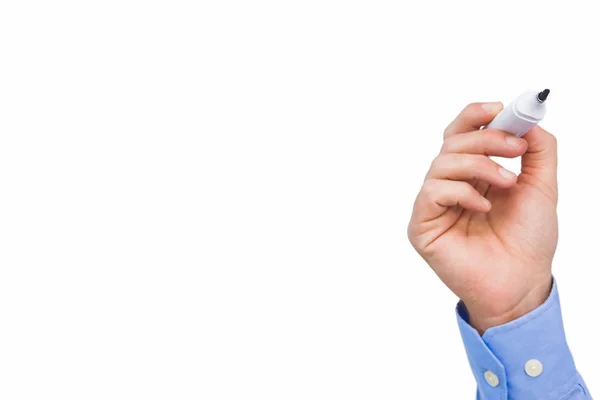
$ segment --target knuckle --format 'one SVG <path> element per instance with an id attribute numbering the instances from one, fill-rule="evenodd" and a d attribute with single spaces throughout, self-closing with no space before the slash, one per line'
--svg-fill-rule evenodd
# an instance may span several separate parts
<path id="1" fill-rule="evenodd" d="M 458 157 L 458 164 L 460 169 L 463 170 L 472 170 L 476 165 L 477 156 L 471 155 L 467 156 L 466 155 Z"/>
<path id="2" fill-rule="evenodd" d="M 468 114 L 469 114 L 479 109 L 481 103 L 476 102 L 472 102 L 472 103 L 467 104 L 463 110 L 463 113 Z"/>
<path id="3" fill-rule="evenodd" d="M 487 169 L 489 165 L 490 159 L 483 155 L 470 155 L 461 158 L 461 169 L 464 171 L 468 171 L 473 178 L 481 175 L 481 172 Z"/>
<path id="4" fill-rule="evenodd" d="M 456 141 L 455 137 L 451 137 L 447 139 L 446 139 L 443 144 L 440 153 L 445 154 L 453 152 L 456 146 L 455 145 Z"/>
<path id="5" fill-rule="evenodd" d="M 446 139 L 451 135 L 454 121 L 451 123 L 444 129 L 443 134 L 444 139 Z"/>
<path id="6" fill-rule="evenodd" d="M 412 223 L 408 225 L 407 234 L 409 241 L 415 250 L 421 255 L 423 255 L 427 247 L 427 243 L 426 239 L 423 234 L 419 234 L 419 229 Z"/>
<path id="7" fill-rule="evenodd" d="M 406 233 L 409 240 L 412 245 L 416 248 L 417 246 L 416 239 L 415 228 L 412 222 L 411 222 L 408 227 Z"/>
<path id="8" fill-rule="evenodd" d="M 445 154 L 442 154 L 438 156 L 432 161 L 430 168 L 430 172 L 434 171 L 439 170 L 444 163 L 446 156 Z"/>
<path id="9" fill-rule="evenodd" d="M 435 186 L 436 186 L 434 181 L 430 179 L 429 179 L 424 182 L 424 183 L 421 190 L 422 195 L 427 199 L 429 199 L 433 198 L 435 191 Z"/>

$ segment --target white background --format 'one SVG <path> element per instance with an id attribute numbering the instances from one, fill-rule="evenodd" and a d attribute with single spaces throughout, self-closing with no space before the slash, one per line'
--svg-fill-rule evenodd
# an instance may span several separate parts
<path id="1" fill-rule="evenodd" d="M 509 101 L 528 87 L 552 89 L 545 126 L 560 139 L 560 243 L 555 260 L 568 338 L 578 366 L 593 393 L 600 392 L 598 306 L 598 149 L 599 33 L 595 1 L 193 1 L 5 1 L 0 4 L 0 399 L 473 399 L 475 385 L 458 333 L 453 310 L 456 300 L 411 248 L 405 234 L 414 197 L 432 158 L 438 153 L 443 128 L 469 101 Z"/>

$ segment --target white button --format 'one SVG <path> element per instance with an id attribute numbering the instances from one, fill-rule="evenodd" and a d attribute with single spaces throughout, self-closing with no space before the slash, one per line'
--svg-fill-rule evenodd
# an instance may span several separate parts
<path id="1" fill-rule="evenodd" d="M 532 359 L 527 362 L 525 366 L 525 370 L 527 374 L 531 377 L 538 377 L 543 371 L 543 367 L 540 361 L 536 360 L 537 359 Z"/>
<path id="2" fill-rule="evenodd" d="M 485 379 L 488 384 L 492 387 L 497 387 L 499 384 L 499 380 L 497 376 L 492 372 L 488 370 L 484 374 Z"/>

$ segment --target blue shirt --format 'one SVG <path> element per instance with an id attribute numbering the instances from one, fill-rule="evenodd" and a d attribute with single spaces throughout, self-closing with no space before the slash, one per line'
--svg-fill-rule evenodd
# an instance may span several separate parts
<path id="1" fill-rule="evenodd" d="M 457 317 L 460 331 L 466 350 L 469 362 L 477 383 L 477 400 L 592 400 L 591 396 L 583 380 L 577 371 L 565 338 L 558 292 L 554 281 L 550 296 L 544 304 L 530 313 L 510 323 L 488 329 L 482 336 L 469 325 L 467 310 L 461 302 L 457 307 Z"/>

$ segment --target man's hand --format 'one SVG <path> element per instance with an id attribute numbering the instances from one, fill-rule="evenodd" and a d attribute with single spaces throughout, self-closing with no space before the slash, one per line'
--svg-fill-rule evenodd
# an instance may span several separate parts
<path id="1" fill-rule="evenodd" d="M 444 132 L 444 142 L 440 153 L 433 162 L 415 202 L 412 218 L 408 230 L 411 243 L 442 280 L 466 305 L 472 326 L 482 333 L 488 328 L 506 323 L 526 314 L 541 305 L 548 297 L 552 283 L 551 266 L 558 239 L 557 216 L 557 149 L 555 137 L 540 127 L 535 127 L 520 139 L 500 131 L 480 128 L 490 122 L 502 108 L 501 103 L 475 103 L 466 107 Z M 498 156 L 512 158 L 522 156 L 522 169 L 518 177 L 491 160 L 488 156 Z"/>

